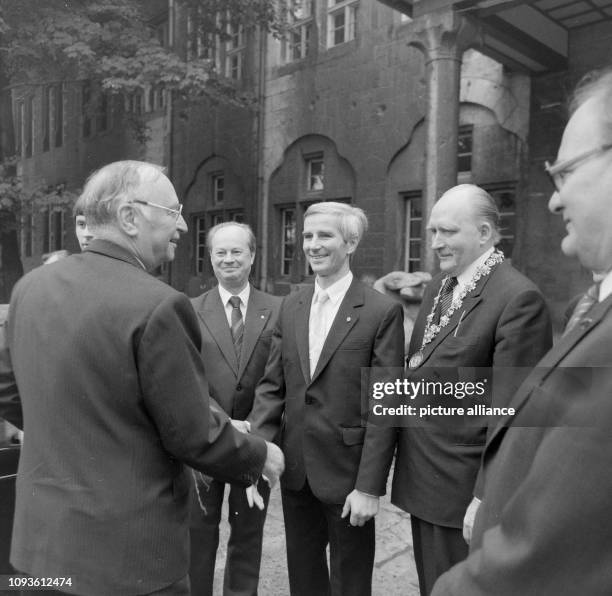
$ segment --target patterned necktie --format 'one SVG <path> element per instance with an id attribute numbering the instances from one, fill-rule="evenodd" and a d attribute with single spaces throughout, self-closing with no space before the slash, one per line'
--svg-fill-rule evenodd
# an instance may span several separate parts
<path id="1" fill-rule="evenodd" d="M 451 305 L 453 300 L 453 290 L 458 285 L 458 281 L 456 277 L 448 277 L 443 284 L 440 294 L 434 319 L 435 324 L 439 324 L 441 317 L 447 312 Z"/>
<path id="2" fill-rule="evenodd" d="M 329 296 L 327 292 L 321 291 L 311 308 L 309 324 L 309 345 L 310 375 L 312 377 L 316 368 L 326 337 L 329 300 Z"/>
<path id="3" fill-rule="evenodd" d="M 585 316 L 590 310 L 594 304 L 598 302 L 599 292 L 599 283 L 597 283 L 588 288 L 585 294 L 580 299 L 576 305 L 568 322 L 564 331 L 563 336 L 567 335 L 574 328 L 581 323 Z"/>
<path id="4" fill-rule="evenodd" d="M 240 307 L 241 303 L 241 300 L 239 296 L 231 296 L 228 301 L 232 307 L 231 318 L 231 333 L 234 346 L 238 360 L 239 362 L 240 357 L 244 331 L 244 323 Z"/>

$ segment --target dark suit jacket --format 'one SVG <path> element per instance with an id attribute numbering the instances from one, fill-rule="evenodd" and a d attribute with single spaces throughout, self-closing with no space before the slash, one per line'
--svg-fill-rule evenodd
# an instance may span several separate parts
<path id="1" fill-rule="evenodd" d="M 273 329 L 278 317 L 282 299 L 260 291 L 251 287 L 244 326 L 242 350 L 239 366 L 232 340 L 231 333 L 217 286 L 196 298 L 192 299 L 192 303 L 198 316 L 202 338 L 202 354 L 206 375 L 209 385 L 210 394 L 231 418 L 245 420 L 252 408 L 255 386 L 262 377 L 269 353 Z"/>
<path id="2" fill-rule="evenodd" d="M 74 586 L 63 590 L 100 596 L 149 593 L 186 576 L 189 562 L 187 517 L 190 479 L 183 462 L 223 480 L 248 485 L 260 476 L 267 448 L 261 439 L 234 431 L 225 413 L 209 406 L 208 391 L 200 355 L 200 335 L 196 316 L 187 297 L 146 273 L 129 253 L 111 242 L 95 241 L 85 252 L 30 272 L 15 287 L 9 313 L 9 349 L 23 407 L 25 439 L 19 465 L 11 562 L 19 570 L 41 577 L 72 576 Z"/>
<path id="3" fill-rule="evenodd" d="M 423 367 L 533 367 L 552 344 L 550 317 L 542 295 L 534 284 L 504 261 L 494 268 L 490 275 L 480 279 L 475 288 L 464 300 L 462 308 L 454 313 L 449 323 L 424 349 Z M 486 438 L 486 428 L 458 422 L 456 427 L 404 428 L 400 430 L 391 501 L 402 509 L 430 523 L 461 529 L 465 511 L 474 494 L 482 452 Z M 410 356 L 421 347 L 426 319 L 445 275 L 440 275 L 428 285 L 412 334 L 409 352 Z M 504 387 L 498 387 L 493 399 L 496 406 L 506 406 L 521 379 L 518 369 L 513 382 L 509 380 Z M 419 379 L 419 368 L 413 374 Z"/>
<path id="4" fill-rule="evenodd" d="M 521 386 L 510 404 L 518 411 L 514 417 L 502 421 L 489 440 L 484 455 L 485 494 L 474 529 L 473 550 L 468 559 L 441 577 L 434 591 L 434 595 L 477 596 L 573 596 L 577 594 L 604 596 L 612 595 L 612 525 L 609 521 L 612 490 L 612 370 L 612 296 L 595 306 L 586 320 L 558 342 Z"/>
<path id="5" fill-rule="evenodd" d="M 384 495 L 386 479 L 394 451 L 396 431 L 391 428 L 380 428 L 362 425 L 361 367 L 401 367 L 403 363 L 403 325 L 401 304 L 353 280 L 333 322 L 312 378 L 309 369 L 308 329 L 313 286 L 285 297 L 274 336 L 265 374 L 256 391 L 255 405 L 249 418 L 254 431 L 271 440 L 276 435 L 282 420 L 281 446 L 286 458 L 286 469 L 281 481 L 284 487 L 293 490 L 301 489 L 307 476 L 312 492 L 323 502 L 338 504 L 355 488 L 372 495 Z"/>

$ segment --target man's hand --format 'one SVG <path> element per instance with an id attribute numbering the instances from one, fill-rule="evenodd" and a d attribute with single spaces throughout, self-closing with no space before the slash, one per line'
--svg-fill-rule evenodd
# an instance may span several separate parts
<path id="1" fill-rule="evenodd" d="M 375 496 L 371 496 L 354 489 L 346 498 L 342 512 L 341 517 L 344 518 L 350 513 L 350 517 L 349 521 L 352 526 L 363 526 L 366 522 L 377 514 L 379 507 L 379 497 Z"/>
<path id="2" fill-rule="evenodd" d="M 250 424 L 248 421 L 244 420 L 239 420 L 231 419 L 231 424 L 232 424 L 234 428 L 243 433 L 250 433 Z"/>
<path id="3" fill-rule="evenodd" d="M 479 508 L 481 501 L 474 496 L 466 511 L 463 522 L 463 537 L 467 544 L 470 544 L 472 536 L 473 527 L 475 518 Z"/>
<path id="4" fill-rule="evenodd" d="M 249 507 L 251 508 L 255 505 L 259 510 L 263 510 L 265 506 L 263 498 L 259 492 L 256 483 L 246 488 L 246 496 Z"/>
<path id="5" fill-rule="evenodd" d="M 262 475 L 272 488 L 284 471 L 285 463 L 284 456 L 280 448 L 276 445 L 267 441 L 266 440 L 267 452 L 266 458 L 262 472 Z"/>

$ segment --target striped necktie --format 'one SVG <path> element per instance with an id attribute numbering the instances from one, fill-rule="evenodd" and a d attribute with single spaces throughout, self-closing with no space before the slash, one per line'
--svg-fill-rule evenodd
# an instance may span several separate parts
<path id="1" fill-rule="evenodd" d="M 238 361 L 240 361 L 241 350 L 244 331 L 244 323 L 240 307 L 241 303 L 241 300 L 239 296 L 231 296 L 228 301 L 232 307 L 231 318 L 231 334 Z"/>
<path id="2" fill-rule="evenodd" d="M 456 277 L 447 277 L 441 289 L 434 320 L 435 324 L 439 323 L 441 318 L 449 309 L 453 300 L 453 290 L 458 285 L 458 281 Z"/>
<path id="3" fill-rule="evenodd" d="M 592 285 L 580 299 L 576 305 L 568 322 L 564 331 L 563 336 L 567 335 L 573 329 L 578 326 L 593 306 L 598 302 L 599 294 L 599 283 Z"/>

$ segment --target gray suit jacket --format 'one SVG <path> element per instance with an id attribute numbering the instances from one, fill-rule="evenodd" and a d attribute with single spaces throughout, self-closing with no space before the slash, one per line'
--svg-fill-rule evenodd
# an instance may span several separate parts
<path id="1" fill-rule="evenodd" d="M 145 272 L 130 253 L 113 243 L 97 240 L 85 252 L 32 271 L 18 282 L 11 299 L 8 336 L 11 361 L 22 402 L 25 438 L 19 464 L 11 561 L 17 569 L 39 577 L 73 577 L 73 587 L 63 586 L 63 591 L 100 596 L 151 593 L 186 576 L 189 559 L 188 513 L 190 477 L 184 463 L 215 477 L 248 486 L 260 476 L 267 448 L 261 439 L 235 431 L 225 413 L 210 401 L 200 354 L 200 335 L 197 319 L 188 298 Z"/>
<path id="2" fill-rule="evenodd" d="M 584 323 L 559 340 L 519 388 L 511 403 L 517 414 L 502 421 L 489 440 L 484 455 L 485 492 L 474 529 L 472 551 L 469 557 L 440 578 L 433 591 L 433 596 L 574 596 L 578 594 L 605 596 L 612 594 L 612 525 L 609 521 L 612 489 L 612 369 L 612 296 L 593 308 Z"/>
<path id="3" fill-rule="evenodd" d="M 202 357 L 211 395 L 229 416 L 234 419 L 245 420 L 251 411 L 256 384 L 261 379 L 269 353 L 273 330 L 279 314 L 282 298 L 265 293 L 251 287 L 244 326 L 242 349 L 239 363 L 235 352 L 229 327 L 217 286 L 191 301 L 197 314 L 202 336 Z"/>

